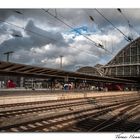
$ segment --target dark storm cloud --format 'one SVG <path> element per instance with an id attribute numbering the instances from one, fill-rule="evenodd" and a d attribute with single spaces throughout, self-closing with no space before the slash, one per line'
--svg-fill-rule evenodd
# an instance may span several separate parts
<path id="1" fill-rule="evenodd" d="M 0 20 L 8 21 L 7 20 L 8 18 L 13 17 L 14 17 L 18 19 L 23 20 L 23 22 L 27 22 L 29 20 L 27 19 L 32 19 L 36 20 L 36 23 L 39 24 L 44 24 L 54 28 L 55 27 L 59 29 L 62 26 L 63 29 L 65 27 L 61 25 L 63 24 L 62 23 L 57 21 L 54 17 L 52 17 L 46 13 L 41 9 L 0 9 Z M 52 12 L 56 10 L 53 9 L 49 11 L 51 11 Z"/>
<path id="2" fill-rule="evenodd" d="M 53 17 L 44 12 L 42 9 L 12 9 L 8 10 L 4 9 L 0 9 L 0 18 L 8 22 L 26 28 L 24 29 L 20 29 L 10 25 L 0 22 L 0 43 L 0 59 L 5 60 L 4 52 L 9 51 L 14 51 L 15 53 L 11 57 L 11 61 L 21 63 L 57 68 L 59 67 L 59 60 L 60 54 L 64 56 L 63 61 L 64 59 L 63 68 L 66 69 L 73 70 L 76 66 L 95 65 L 96 63 L 100 63 L 104 64 L 108 62 L 112 57 L 112 56 L 103 50 L 96 47 L 89 41 L 80 35 L 75 38 L 72 38 L 72 34 L 67 34 L 71 29 Z M 56 14 L 62 20 L 68 24 L 75 28 L 86 26 L 89 32 L 89 37 L 94 40 L 94 37 L 98 38 L 97 43 L 104 41 L 103 44 L 105 41 L 108 43 L 105 47 L 110 50 L 112 41 L 114 43 L 113 50 L 114 55 L 128 43 L 120 33 L 117 31 L 106 21 L 97 13 L 95 9 L 57 9 L 55 14 L 55 9 L 49 9 L 49 12 L 56 16 Z M 129 27 L 127 22 L 125 18 L 115 9 L 97 9 L 102 13 L 117 27 L 123 31 L 127 35 L 129 35 Z M 139 19 L 140 9 L 121 9 L 125 16 L 129 19 L 130 23 L 134 26 L 138 33 L 140 30 L 140 26 L 139 28 L 140 21 Z M 94 21 L 91 21 L 90 16 L 93 16 Z M 75 49 L 70 47 L 70 46 L 75 47 Z M 131 31 L 132 35 L 133 33 L 132 29 Z"/>
<path id="3" fill-rule="evenodd" d="M 140 9 L 121 9 L 122 12 L 121 13 L 116 9 L 98 9 L 99 13 L 100 12 L 110 21 L 117 27 L 120 28 L 120 26 L 126 26 L 124 27 L 130 28 L 128 24 L 128 20 L 130 24 L 135 28 L 139 28 L 140 21 L 139 19 Z M 89 9 L 89 13 L 91 13 L 95 18 L 95 22 L 99 25 L 97 26 L 103 30 L 107 30 L 106 31 L 110 28 L 113 28 L 111 29 L 115 30 L 113 26 L 105 20 L 95 9 L 93 10 L 94 9 L 90 10 Z M 138 32 L 139 34 L 140 30 L 136 30 L 132 29 L 133 32 Z"/>
<path id="4" fill-rule="evenodd" d="M 61 34 L 62 33 L 56 32 L 52 32 L 46 31 L 36 26 L 32 20 L 31 21 L 30 19 L 25 28 L 26 36 L 23 36 L 23 34 L 19 31 L 14 29 L 10 29 L 12 38 L 9 39 L 4 41 L 0 46 L 0 49 L 1 55 L 0 56 L 1 60 L 5 60 L 5 56 L 3 55 L 2 55 L 4 52 L 11 51 L 11 50 L 15 52 L 12 58 L 13 61 L 21 63 L 26 63 L 31 64 L 33 63 L 37 65 L 37 63 L 41 62 L 44 58 L 51 59 L 57 58 L 58 57 L 66 52 L 65 47 L 66 49 L 69 45 L 65 40 Z M 47 44 L 51 45 L 51 49 L 46 51 L 44 48 L 44 51 L 42 45 L 43 46 L 47 45 Z M 33 53 L 31 50 L 36 48 L 42 50 L 43 50 L 42 53 L 39 53 L 35 50 Z M 21 37 L 18 37 L 14 35 L 22 36 Z M 38 53 L 39 55 L 33 54 L 34 53 Z M 36 56 L 40 58 L 37 59 L 35 58 Z M 72 42 L 71 40 L 70 42 Z M 42 65 L 44 65 L 43 63 Z M 68 51 L 67 52 L 68 54 Z M 41 66 L 41 63 L 40 64 Z"/>
<path id="5" fill-rule="evenodd" d="M 0 19 L 3 20 L 7 19 L 10 15 L 11 17 L 11 10 L 9 9 L 0 9 Z"/>
<path id="6" fill-rule="evenodd" d="M 56 9 L 57 11 L 57 16 L 67 22 L 75 26 L 79 25 L 96 23 L 97 24 L 101 27 L 108 26 L 109 24 L 98 14 L 94 8 L 92 9 L 63 9 L 59 8 L 61 9 Z M 39 21 L 36 21 L 42 23 L 46 23 L 50 26 L 57 27 L 61 27 L 62 23 L 58 21 L 53 17 L 52 17 L 46 13 L 41 9 L 1 9 L 0 12 L 0 19 L 6 19 L 11 16 L 14 16 L 21 19 L 26 20 L 29 18 L 32 18 Z M 97 9 L 116 25 L 122 25 L 122 24 L 126 25 L 126 21 L 122 15 L 118 11 L 116 8 L 111 9 L 105 8 L 103 9 Z M 139 19 L 140 9 L 121 9 L 122 13 L 131 21 L 129 22 L 135 25 L 133 26 L 137 26 L 140 22 L 138 19 Z M 49 9 L 49 13 L 50 11 L 54 16 L 55 14 L 55 9 Z M 91 21 L 89 16 L 92 16 L 94 20 L 93 22 Z M 23 14 L 19 14 L 14 11 L 19 11 Z M 65 27 L 64 25 L 63 28 Z"/>
<path id="7" fill-rule="evenodd" d="M 16 30 L 11 30 L 11 35 L 14 37 L 10 39 L 3 42 L 0 46 L 1 46 L 0 48 L 1 52 L 8 51 L 12 49 L 14 51 L 16 51 L 20 49 L 30 50 L 30 48 L 35 47 L 39 47 L 43 46 L 47 44 L 52 44 L 57 46 L 58 47 L 67 47 L 68 45 L 65 41 L 61 33 L 56 32 L 49 32 L 39 28 L 35 26 L 32 20 L 30 20 L 27 24 L 25 28 L 26 34 L 27 32 L 28 37 L 22 36 L 22 33 L 20 31 Z M 20 36 L 22 37 L 17 37 L 16 35 Z"/>
<path id="8" fill-rule="evenodd" d="M 59 47 L 64 47 L 68 45 L 65 41 L 62 35 L 60 34 L 62 33 L 51 31 L 53 32 L 51 32 L 41 29 L 40 28 L 35 26 L 33 21 L 31 19 L 26 26 L 26 28 L 24 28 L 28 31 L 26 33 L 30 36 L 31 40 L 34 40 L 34 43 L 37 44 L 42 45 L 40 46 L 47 44 L 54 44 L 58 46 Z"/>
<path id="9" fill-rule="evenodd" d="M 16 38 L 17 37 L 23 37 L 22 33 L 20 31 L 13 29 L 11 29 L 11 35 Z"/>
<path id="10" fill-rule="evenodd" d="M 74 9 L 73 11 L 69 9 L 61 9 L 57 11 L 59 12 L 60 10 L 60 14 L 62 14 L 64 18 L 63 19 L 69 23 L 70 23 L 74 26 L 78 27 L 81 25 L 88 25 L 91 31 L 92 30 L 94 25 L 97 25 L 98 30 L 102 31 L 104 31 L 100 33 L 104 33 L 110 30 L 116 30 L 112 25 L 105 20 L 94 8 L 92 9 Z M 121 9 L 122 13 L 122 15 L 117 9 L 109 9 L 103 8 L 105 9 L 98 9 L 103 15 L 113 23 L 116 27 L 121 28 L 119 27 L 124 26 L 128 28 L 129 28 L 129 26 L 127 20 L 129 20 L 130 24 L 135 28 L 138 33 L 140 33 L 139 25 L 140 23 L 139 17 L 140 11 L 140 9 Z M 91 21 L 90 16 L 92 16 L 94 20 L 95 21 Z M 134 32 L 133 28 L 131 32 Z"/>
<path id="11" fill-rule="evenodd" d="M 93 28 L 93 25 L 96 24 L 99 30 L 103 30 L 107 31 L 109 29 L 107 28 L 112 28 L 113 31 L 114 29 L 103 17 L 98 14 L 94 8 L 92 9 L 56 9 L 57 11 L 57 16 L 66 22 L 74 27 L 79 27 L 85 25 L 86 25 L 90 28 Z M 53 17 L 44 12 L 42 9 L 19 9 L 16 11 L 19 11 L 23 14 L 18 14 L 14 12 L 15 10 L 11 9 L 9 10 L 2 10 L 0 11 L 2 19 L 3 18 L 7 18 L 10 16 L 14 16 L 18 18 L 18 19 L 27 20 L 30 18 L 35 19 L 37 24 L 43 24 L 50 27 L 56 28 L 59 30 L 69 30 L 69 28 L 63 24 Z M 126 20 L 122 15 L 123 14 L 119 13 L 117 9 L 109 9 L 103 8 L 105 9 L 97 9 L 105 16 L 116 26 L 127 26 L 128 28 L 128 24 Z M 130 22 L 134 27 L 139 27 L 140 21 L 139 19 L 140 9 L 121 9 L 122 12 L 125 16 Z M 49 12 L 55 15 L 55 9 L 49 9 Z M 88 16 L 92 16 L 94 20 L 95 21 L 91 21 L 90 17 Z M 140 31 L 139 29 L 138 32 Z"/>
<path id="12" fill-rule="evenodd" d="M 3 42 L 0 46 L 0 54 L 1 52 L 0 58 L 4 59 L 2 58 L 5 56 L 1 55 L 5 52 L 10 51 L 18 52 L 20 50 L 29 50 L 29 49 L 33 43 L 32 42 L 29 38 L 25 37 L 23 38 L 13 38 Z"/>

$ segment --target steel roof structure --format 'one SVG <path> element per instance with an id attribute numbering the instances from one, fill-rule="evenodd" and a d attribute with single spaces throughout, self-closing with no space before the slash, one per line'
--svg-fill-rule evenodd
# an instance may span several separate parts
<path id="1" fill-rule="evenodd" d="M 138 38 L 127 45 L 121 50 L 118 53 L 109 63 L 104 66 L 103 65 L 104 70 L 104 74 L 107 76 L 115 77 L 118 78 L 122 77 L 122 78 L 135 80 L 140 81 L 140 37 Z"/>
<path id="2" fill-rule="evenodd" d="M 135 81 L 122 79 L 120 78 L 115 78 L 104 76 L 99 76 L 91 74 L 85 74 L 78 72 L 74 72 L 66 71 L 58 69 L 46 68 L 34 66 L 21 64 L 14 63 L 8 62 L 0 61 L 0 75 L 5 75 L 10 76 L 10 75 L 14 76 L 31 77 L 41 78 L 45 79 L 50 78 L 56 78 L 61 79 L 61 78 L 65 79 L 82 80 L 92 81 L 99 82 L 104 82 L 121 83 L 135 83 Z"/>
<path id="3" fill-rule="evenodd" d="M 82 67 L 77 70 L 77 72 L 83 73 L 86 74 L 90 74 L 99 76 L 103 76 L 103 74 L 100 70 L 99 68 L 88 66 L 84 66 L 86 67 Z"/>

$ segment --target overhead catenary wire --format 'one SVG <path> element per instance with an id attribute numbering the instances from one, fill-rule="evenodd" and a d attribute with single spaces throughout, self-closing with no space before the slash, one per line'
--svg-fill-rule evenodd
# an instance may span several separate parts
<path id="1" fill-rule="evenodd" d="M 70 25 L 59 18 L 55 16 L 48 11 L 47 11 L 44 9 L 43 8 L 44 11 L 55 18 L 59 21 L 63 23 L 65 25 L 73 30 L 74 30 L 79 33 L 79 34 L 83 36 L 87 39 L 91 41 L 93 44 L 94 42 L 94 45 L 98 47 L 99 46 L 95 43 L 97 42 L 95 42 L 86 36 L 82 34 L 82 33 L 75 29 Z"/>
<path id="2" fill-rule="evenodd" d="M 59 41 L 53 38 L 50 38 L 50 36 L 43 35 L 34 31 L 27 29 L 24 27 L 18 26 L 12 23 L 4 21 L 6 22 L 4 23 L 10 24 L 17 27 L 18 28 L 20 28 L 24 30 L 25 31 L 29 32 L 33 34 L 44 38 L 45 40 L 46 38 L 46 37 L 53 41 L 61 42 L 59 39 Z M 25 20 L 24 14 L 22 10 L 22 12 L 18 10 L 16 10 L 12 11 L 18 14 L 21 14 L 22 15 L 24 20 Z M 49 9 L 48 10 L 49 12 Z M 1 20 L 0 19 L 0 21 L 1 21 Z"/>
<path id="3" fill-rule="evenodd" d="M 97 25 L 98 25 L 95 21 L 94 17 L 92 15 L 88 13 L 86 9 L 83 9 L 86 14 L 90 20 L 92 22 L 96 24 Z M 98 30 L 102 31 L 99 29 L 98 29 Z"/>
<path id="4" fill-rule="evenodd" d="M 25 21 L 25 17 L 24 12 L 23 14 L 24 9 L 20 10 L 21 11 L 17 10 L 14 10 L 12 11 L 20 16 L 22 16 L 23 20 L 24 21 Z M 23 21 L 23 28 L 25 28 L 25 25 Z"/>
<path id="5" fill-rule="evenodd" d="M 113 53 L 108 50 L 104 47 L 103 49 L 110 54 L 113 55 Z M 94 19 L 91 15 L 91 17 L 84 11 L 89 17 L 93 22 L 94 20 Z M 63 16 L 59 14 L 60 17 L 65 18 Z M 100 43 L 98 44 L 101 48 L 102 47 Z M 98 40 L 98 39 L 94 37 L 94 38 Z M 49 10 L 50 9 L 46 10 L 49 11 Z M 76 31 L 78 30 L 76 29 L 75 29 Z M 72 26 L 72 25 L 71 24 L 71 26 Z M 78 31 L 78 33 L 79 33 L 79 32 Z M 83 34 L 82 33 L 82 35 L 83 35 Z M 78 48 L 77 47 L 77 49 L 78 49 Z M 91 54 L 91 53 L 90 52 L 90 54 Z"/>
<path id="6" fill-rule="evenodd" d="M 31 33 L 34 35 L 36 35 L 45 39 L 46 39 L 46 37 L 50 39 L 51 40 L 58 42 L 61 42 L 61 40 L 56 40 L 44 35 L 38 33 L 34 31 L 26 29 L 25 28 L 12 23 L 8 22 L 4 20 L 1 20 L 0 18 L 0 22 L 5 23 L 7 24 L 15 27 L 23 30 Z M 68 46 L 74 49 L 80 50 L 85 52 L 86 53 L 95 57 L 97 57 L 95 55 L 90 52 L 77 48 L 75 48 L 71 46 Z M 16 38 L 16 35 L 15 36 Z M 44 43 L 45 43 L 45 42 L 44 41 Z"/>
<path id="7" fill-rule="evenodd" d="M 31 30 L 26 29 L 23 27 L 17 25 L 6 21 L 8 21 L 2 20 L 0 19 L 0 22 L 5 23 L 7 24 L 15 27 L 19 29 L 25 30 L 24 31 L 30 32 L 31 34 L 38 36 L 38 37 L 41 37 L 45 39 L 48 38 L 53 41 L 52 41 L 61 42 L 61 40 L 58 41 L 58 40 L 56 40 L 49 37 L 36 32 Z M 12 35 L 13 37 L 20 37 L 18 35 L 15 34 L 15 35 Z M 44 43 L 47 43 L 44 41 Z M 11 35 L 11 34 L 10 34 Z M 21 36 L 22 37 L 22 36 Z"/>
<path id="8" fill-rule="evenodd" d="M 99 14 L 109 23 L 117 30 L 123 35 L 126 41 L 131 42 L 132 41 L 131 38 L 130 38 L 126 35 L 118 28 L 107 18 L 102 14 L 99 10 L 95 9 L 98 14 Z"/>
<path id="9" fill-rule="evenodd" d="M 119 8 L 117 8 L 118 12 L 122 14 L 122 15 L 129 24 L 130 24 L 129 21 L 123 13 L 121 9 Z"/>
<path id="10" fill-rule="evenodd" d="M 132 27 L 129 21 L 123 13 L 121 9 L 119 8 L 117 9 L 120 14 L 121 14 L 128 24 L 129 29 L 132 28 Z M 132 41 L 133 40 L 132 33 L 131 34 L 129 37 Z"/>
<path id="11" fill-rule="evenodd" d="M 73 49 L 77 49 L 78 50 L 78 49 L 87 53 L 87 54 L 89 54 L 89 55 L 93 55 L 94 57 L 95 55 L 94 55 L 89 51 L 88 50 L 83 50 L 83 49 L 75 48 L 76 47 L 70 46 L 70 47 L 72 47 Z M 104 49 L 107 53 L 113 55 L 114 54 L 105 48 Z M 60 17 L 62 17 L 64 19 L 65 17 L 63 17 L 62 15 L 59 14 Z M 50 9 L 46 9 L 46 12 L 48 12 Z M 55 13 L 55 17 L 56 17 L 56 13 Z M 74 29 L 74 28 L 71 28 L 71 29 Z M 76 31 L 78 30 L 75 29 Z M 55 9 L 55 11 L 57 10 Z M 58 16 L 58 13 L 57 16 Z M 72 27 L 72 24 L 71 27 Z M 101 44 L 98 44 L 101 45 Z M 88 14 L 86 13 L 88 15 Z M 85 12 L 85 11 L 84 12 Z M 54 16 L 53 16 L 54 17 Z M 93 17 L 92 17 L 93 18 Z M 93 19 L 94 20 L 94 19 Z M 69 28 L 70 28 L 70 27 Z M 78 32 L 79 33 L 79 32 Z M 82 34 L 83 35 L 83 34 Z"/>
<path id="12" fill-rule="evenodd" d="M 119 13 L 123 16 L 128 23 L 129 26 L 131 26 L 130 22 L 126 16 L 124 14 L 120 8 L 117 9 Z"/>
<path id="13" fill-rule="evenodd" d="M 0 26 L 0 30 L 8 33 L 8 35 L 15 37 L 21 37 L 23 36 L 18 34 L 12 33 L 4 28 L 1 28 Z M 1 21 L 0 20 L 0 22 L 1 22 Z"/>
<path id="14" fill-rule="evenodd" d="M 98 57 L 96 56 L 91 52 L 87 50 L 82 50 L 84 49 L 77 48 L 73 46 L 70 46 L 71 48 L 76 49 L 88 54 L 89 55 L 93 55 L 94 57 Z"/>
<path id="15" fill-rule="evenodd" d="M 40 37 L 43 37 L 44 39 L 46 39 L 46 37 L 48 37 L 50 40 L 53 40 L 53 41 L 58 41 L 58 40 L 53 39 L 45 35 L 42 35 L 43 34 L 37 33 L 38 32 L 32 31 L 32 30 L 26 29 L 25 28 L 12 23 L 6 21 L 8 21 L 2 20 L 0 19 L 0 22 L 8 24 L 9 25 L 15 26 L 17 28 L 21 29 L 25 31 L 32 33 L 33 35 L 36 35 Z M 59 42 L 60 42 L 60 41 Z"/>
<path id="16" fill-rule="evenodd" d="M 93 23 L 94 22 L 96 21 L 94 19 L 93 16 L 90 15 L 87 13 L 88 12 L 84 10 L 84 11 Z M 108 52 L 113 55 L 114 54 L 106 49 L 105 48 L 104 46 L 104 50 Z M 99 30 L 102 32 L 100 29 Z M 96 22 L 96 24 L 97 24 L 97 23 Z"/>
<path id="17" fill-rule="evenodd" d="M 95 21 L 95 20 L 92 15 L 88 13 L 85 9 L 83 9 L 86 14 L 90 20 L 92 23 L 93 21 L 93 25 L 95 23 L 98 27 L 98 25 Z M 97 29 L 100 30 L 102 32 L 99 28 Z M 96 37 L 96 39 L 97 39 L 97 38 Z"/>
<path id="18" fill-rule="evenodd" d="M 140 35 L 140 33 L 138 33 L 138 32 L 134 27 L 131 23 L 130 25 L 130 23 L 129 19 L 128 19 L 120 8 L 117 8 L 117 11 L 121 14 L 128 24 L 129 28 L 131 28 L 137 33 L 139 34 L 137 35 Z"/>
<path id="19" fill-rule="evenodd" d="M 55 18 L 62 23 L 71 29 L 76 31 L 77 32 L 85 38 L 94 44 L 94 46 L 98 47 L 99 48 L 103 49 L 108 52 L 111 53 L 111 52 L 106 49 L 105 49 L 103 45 L 99 43 L 98 44 L 94 41 L 80 32 L 72 27 L 72 26 L 62 20 L 51 13 L 47 10 L 43 9 L 42 10 L 46 12 L 44 13 L 47 13 L 51 16 Z"/>
<path id="20" fill-rule="evenodd" d="M 17 10 L 14 10 L 15 13 L 23 15 L 23 13 Z"/>
<path id="21" fill-rule="evenodd" d="M 75 30 L 80 34 L 82 35 L 86 38 L 88 38 L 91 42 L 92 40 L 92 44 L 94 42 L 95 44 L 93 45 L 98 45 L 97 47 L 100 48 L 104 49 L 105 51 L 112 55 L 112 52 L 111 52 L 105 48 L 104 48 L 102 44 L 98 43 L 98 44 L 97 43 L 88 37 L 80 33 L 82 32 L 79 32 L 79 31 L 75 29 L 71 26 L 69 24 L 69 27 L 67 23 L 67 25 L 68 27 Z M 14 26 L 14 25 L 19 28 L 21 28 L 26 31 L 30 32 L 39 36 L 41 36 L 45 38 L 47 37 L 43 35 L 30 30 L 26 29 L 23 27 L 18 26 L 14 24 L 10 23 L 10 24 Z M 55 10 L 55 17 L 53 14 L 53 17 L 58 18 L 57 15 L 58 15 L 56 9 Z M 16 10 L 17 11 L 13 11 L 19 14 L 25 15 L 21 12 Z M 60 39 L 59 41 L 51 38 L 49 36 L 48 38 L 55 41 L 60 42 Z M 47 10 L 44 11 L 47 12 L 51 9 L 47 9 Z M 91 56 L 91 51 L 90 54 Z M 86 53 L 88 53 L 87 51 Z M 95 56 L 94 54 L 93 56 Z M 7 23 L 8 25 L 8 22 Z"/>

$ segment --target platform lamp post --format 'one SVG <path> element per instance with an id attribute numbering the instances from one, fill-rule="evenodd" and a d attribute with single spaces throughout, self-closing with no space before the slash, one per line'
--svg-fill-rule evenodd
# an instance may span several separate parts
<path id="1" fill-rule="evenodd" d="M 12 51 L 7 51 L 9 52 L 5 52 L 4 55 L 6 55 L 6 59 L 8 63 L 9 62 L 9 58 L 10 54 L 15 53 Z"/>

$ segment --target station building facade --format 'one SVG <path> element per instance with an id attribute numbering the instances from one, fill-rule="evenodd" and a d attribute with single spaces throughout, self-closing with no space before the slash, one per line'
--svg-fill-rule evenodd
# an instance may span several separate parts
<path id="1" fill-rule="evenodd" d="M 140 83 L 140 37 L 125 46 L 122 50 L 120 50 L 116 56 L 110 61 L 105 65 L 103 66 L 98 64 L 96 68 L 96 64 L 94 67 L 92 67 L 86 66 L 88 67 L 83 67 L 77 70 L 78 72 L 87 73 L 95 75 L 106 76 L 118 78 L 132 80 L 138 81 L 136 82 Z M 133 85 L 135 86 L 131 88 L 134 88 L 138 86 L 138 88 L 140 88 L 139 84 L 137 85 Z M 120 86 L 119 84 L 116 86 Z M 115 86 L 117 85 L 113 85 L 113 87 Z"/>
<path id="2" fill-rule="evenodd" d="M 138 38 L 127 45 L 121 50 L 119 52 L 111 61 L 104 66 L 103 67 L 104 71 L 104 75 L 113 77 L 129 79 L 134 80 L 136 80 L 140 82 L 140 37 Z"/>

